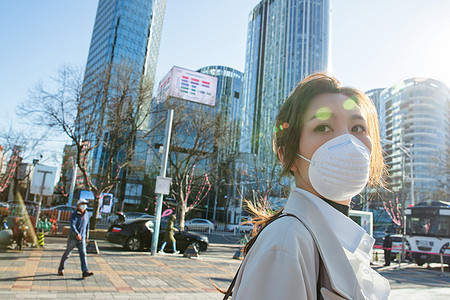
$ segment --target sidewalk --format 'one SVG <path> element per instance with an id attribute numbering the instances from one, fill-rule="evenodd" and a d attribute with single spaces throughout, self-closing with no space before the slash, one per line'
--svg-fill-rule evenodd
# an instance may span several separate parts
<path id="1" fill-rule="evenodd" d="M 179 255 L 157 255 L 153 257 L 146 252 L 131 252 L 102 240 L 98 241 L 100 255 L 88 254 L 89 269 L 94 272 L 94 276 L 82 280 L 78 254 L 76 250 L 66 263 L 65 277 L 56 275 L 59 262 L 65 248 L 66 238 L 46 237 L 46 246 L 44 250 L 27 248 L 23 251 L 9 250 L 0 250 L 0 299 L 117 299 L 223 299 L 222 295 L 215 290 L 210 280 L 220 287 L 226 289 L 240 264 L 239 260 L 231 259 L 238 248 L 230 238 L 225 236 L 226 244 L 217 237 L 211 236 L 211 240 L 216 240 L 199 259 L 189 259 Z M 447 270 L 445 278 L 440 276 L 439 268 L 434 264 L 431 268 L 419 267 L 414 264 L 403 264 L 398 270 L 398 264 L 393 263 L 388 267 L 383 267 L 383 262 L 379 261 L 372 266 L 390 281 L 392 290 L 389 299 L 450 299 L 450 277 Z"/>
<path id="2" fill-rule="evenodd" d="M 82 280 L 78 254 L 76 250 L 66 263 L 65 276 L 56 275 L 60 259 L 65 247 L 65 239 L 57 238 L 47 238 L 45 250 L 28 248 L 24 251 L 9 250 L 0 252 L 0 298 L 35 298 L 40 299 L 59 298 L 107 299 L 124 298 L 167 299 L 222 299 L 221 294 L 217 292 L 211 283 L 210 279 L 223 288 L 228 287 L 241 261 L 232 259 L 233 246 L 228 245 L 227 256 L 217 252 L 206 253 L 201 259 L 189 259 L 179 255 L 157 255 L 153 257 L 146 252 L 134 252 L 124 251 L 119 247 L 113 247 L 105 241 L 99 241 L 100 255 L 88 254 L 89 269 L 94 272 L 94 276 Z"/>

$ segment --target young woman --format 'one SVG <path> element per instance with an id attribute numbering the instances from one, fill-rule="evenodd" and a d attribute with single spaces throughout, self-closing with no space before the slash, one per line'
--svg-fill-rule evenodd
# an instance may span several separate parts
<path id="1" fill-rule="evenodd" d="M 351 198 L 360 193 L 367 184 L 378 185 L 385 170 L 381 150 L 376 109 L 369 97 L 355 89 L 342 87 L 336 79 L 323 74 L 315 74 L 303 80 L 289 96 L 279 112 L 274 129 L 274 149 L 282 165 L 281 175 L 293 175 L 297 187 L 292 190 L 283 211 L 269 218 L 261 219 L 259 224 L 265 226 L 247 248 L 248 252 L 236 276 L 232 299 L 387 299 L 390 289 L 388 281 L 370 268 L 370 253 L 374 240 L 360 227 L 347 217 Z"/>
<path id="2" fill-rule="evenodd" d="M 161 250 L 157 253 L 164 254 L 165 254 L 164 249 L 168 242 L 171 242 L 173 247 L 173 254 L 177 254 L 181 253 L 176 249 L 176 240 L 174 236 L 174 225 L 176 218 L 176 216 L 172 214 L 169 218 L 169 221 L 166 226 L 164 238 L 164 241 L 161 247 Z"/>

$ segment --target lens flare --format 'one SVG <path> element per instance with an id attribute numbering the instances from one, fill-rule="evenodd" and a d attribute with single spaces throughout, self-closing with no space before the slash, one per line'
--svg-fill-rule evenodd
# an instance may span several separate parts
<path id="1" fill-rule="evenodd" d="M 332 112 L 330 108 L 328 107 L 322 107 L 318 109 L 315 115 L 315 118 L 321 121 L 325 121 L 329 119 L 332 115 Z"/>
<path id="2" fill-rule="evenodd" d="M 350 98 L 348 98 L 343 104 L 343 108 L 346 110 L 353 110 L 357 105 L 356 101 L 354 99 Z"/>

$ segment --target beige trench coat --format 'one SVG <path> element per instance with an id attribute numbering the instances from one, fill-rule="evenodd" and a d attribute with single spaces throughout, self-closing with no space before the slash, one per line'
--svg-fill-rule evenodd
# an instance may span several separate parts
<path id="1" fill-rule="evenodd" d="M 340 243 L 318 208 L 304 195 L 293 190 L 283 212 L 296 215 L 302 222 L 293 217 L 283 217 L 270 224 L 262 232 L 242 263 L 233 292 L 233 299 L 241 300 L 288 299 L 370 299 L 364 296 L 353 269 Z"/>

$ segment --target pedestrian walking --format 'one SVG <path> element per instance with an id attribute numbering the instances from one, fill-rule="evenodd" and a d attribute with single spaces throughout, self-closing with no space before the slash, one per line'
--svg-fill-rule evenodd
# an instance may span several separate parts
<path id="1" fill-rule="evenodd" d="M 83 278 L 94 275 L 88 269 L 86 250 L 86 245 L 89 233 L 89 215 L 87 212 L 87 208 L 88 200 L 80 199 L 77 203 L 77 209 L 71 214 L 70 221 L 70 230 L 68 235 L 67 246 L 65 251 L 62 257 L 58 270 L 58 275 L 64 276 L 64 270 L 66 261 L 70 256 L 74 247 L 77 247 L 79 253 L 81 265 L 82 275 Z"/>
<path id="2" fill-rule="evenodd" d="M 57 219 L 52 217 L 51 219 L 50 217 L 51 229 L 50 234 L 55 235 L 57 234 Z"/>
<path id="3" fill-rule="evenodd" d="M 18 249 L 21 250 L 22 250 L 23 246 L 26 242 L 26 233 L 28 228 L 29 227 L 25 225 L 23 219 L 19 219 L 18 224 L 18 232 L 17 241 Z"/>
<path id="4" fill-rule="evenodd" d="M 1 222 L 0 226 L 0 230 L 8 229 L 7 220 L 8 220 L 8 216 L 6 214 L 5 216 L 1 216 L 0 218 Z"/>
<path id="5" fill-rule="evenodd" d="M 390 264 L 391 258 L 392 240 L 391 236 L 390 235 L 390 231 L 386 231 L 386 235 L 383 240 L 383 246 L 385 262 L 384 266 L 389 266 Z"/>
<path id="6" fill-rule="evenodd" d="M 161 254 L 165 254 L 164 249 L 168 242 L 171 242 L 173 247 L 173 254 L 178 254 L 181 252 L 177 251 L 176 245 L 176 241 L 174 235 L 174 223 L 177 217 L 173 214 L 169 216 L 169 221 L 166 226 L 164 238 L 164 241 L 159 252 Z"/>
<path id="7" fill-rule="evenodd" d="M 368 185 L 375 186 L 380 183 L 384 169 L 376 109 L 369 97 L 357 89 L 342 87 L 336 79 L 324 74 L 315 74 L 304 79 L 288 97 L 278 113 L 274 127 L 273 148 L 281 164 L 281 176 L 292 175 L 296 186 L 291 192 L 284 208 L 276 214 L 271 214 L 266 209 L 247 203 L 249 208 L 254 213 L 253 224 L 263 227 L 245 246 L 246 255 L 224 298 L 228 298 L 232 292 L 234 300 L 295 299 L 387 299 L 390 291 L 389 282 L 370 267 L 370 253 L 374 240 L 358 225 L 348 217 L 349 207 L 352 198 L 360 193 Z"/>

